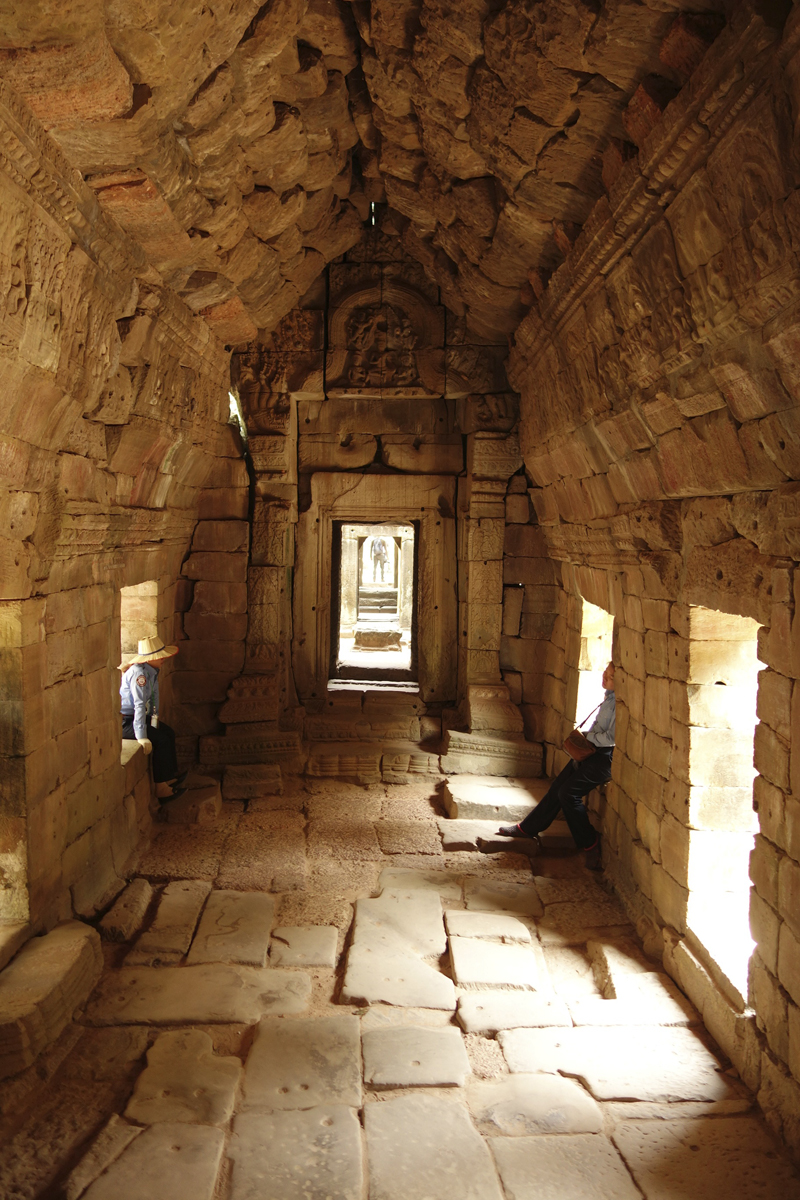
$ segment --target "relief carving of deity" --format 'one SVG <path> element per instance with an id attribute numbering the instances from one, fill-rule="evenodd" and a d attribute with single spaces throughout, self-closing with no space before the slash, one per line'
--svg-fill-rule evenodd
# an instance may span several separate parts
<path id="1" fill-rule="evenodd" d="M 389 304 L 378 304 L 356 310 L 349 317 L 347 328 L 350 350 L 347 380 L 353 386 L 403 387 L 418 384 L 419 380 L 414 350 L 419 341 L 408 317 Z"/>
<path id="2" fill-rule="evenodd" d="M 256 433 L 285 432 L 288 427 L 291 403 L 289 394 L 279 390 L 282 381 L 283 367 L 280 355 L 264 351 L 254 351 L 235 355 L 235 378 L 244 417 L 249 430 Z"/>

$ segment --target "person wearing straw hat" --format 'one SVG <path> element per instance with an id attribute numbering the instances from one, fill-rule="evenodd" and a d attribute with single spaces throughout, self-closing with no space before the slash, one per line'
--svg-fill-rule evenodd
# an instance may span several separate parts
<path id="1" fill-rule="evenodd" d="M 170 726 L 159 721 L 159 664 L 178 653 L 178 646 L 166 646 L 159 636 L 138 640 L 138 653 L 127 662 L 120 665 L 122 676 L 120 688 L 123 739 L 137 739 L 147 756 L 152 754 L 153 775 L 157 797 L 162 801 L 172 799 L 187 790 L 178 786 L 186 777 L 186 772 L 179 776 L 174 732 Z"/>

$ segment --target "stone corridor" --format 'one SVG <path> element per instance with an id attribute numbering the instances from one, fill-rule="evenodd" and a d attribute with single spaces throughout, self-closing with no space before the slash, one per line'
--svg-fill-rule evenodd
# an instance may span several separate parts
<path id="1" fill-rule="evenodd" d="M 72 922 L 51 933 L 90 971 L 102 976 L 82 1012 L 35 1065 L 6 1083 L 1 1093 L 0 1194 L 7 1200 L 213 1200 L 594 1200 L 798 1200 L 800 1179 L 767 1129 L 751 1095 L 703 1027 L 699 1014 L 643 949 L 607 883 L 584 868 L 556 823 L 539 858 L 509 851 L 509 840 L 493 837 L 497 822 L 449 818 L 460 781 L 416 775 L 406 785 L 285 777 L 279 793 L 221 803 L 205 825 L 158 822 L 132 882 L 96 925 Z"/>

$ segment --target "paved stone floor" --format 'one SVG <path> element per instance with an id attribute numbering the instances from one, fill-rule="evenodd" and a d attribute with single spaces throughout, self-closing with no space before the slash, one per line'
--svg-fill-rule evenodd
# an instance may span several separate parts
<path id="1" fill-rule="evenodd" d="M 689 1002 L 643 953 L 614 896 L 573 855 L 552 853 L 532 861 L 516 852 L 443 851 L 441 786 L 421 776 L 409 785 L 361 787 L 328 780 L 286 780 L 283 795 L 227 804 L 215 829 L 160 825 L 137 873 L 153 887 L 145 918 L 133 934 L 125 923 L 150 895 L 139 882 L 106 929 L 125 930 L 126 943 L 105 941 L 106 972 L 80 1019 L 32 1070 L 5 1085 L 0 1096 L 0 1194 L 7 1200 L 185 1200 L 652 1200 L 800 1200 L 800 1178 L 771 1137 L 734 1070 L 718 1054 Z"/>

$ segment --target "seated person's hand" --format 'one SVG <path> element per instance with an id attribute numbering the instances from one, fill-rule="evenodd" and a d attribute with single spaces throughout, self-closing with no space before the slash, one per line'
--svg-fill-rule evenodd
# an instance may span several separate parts
<path id="1" fill-rule="evenodd" d="M 152 741 L 148 738 L 139 738 L 137 740 L 144 751 L 145 755 L 150 755 L 152 751 Z"/>

